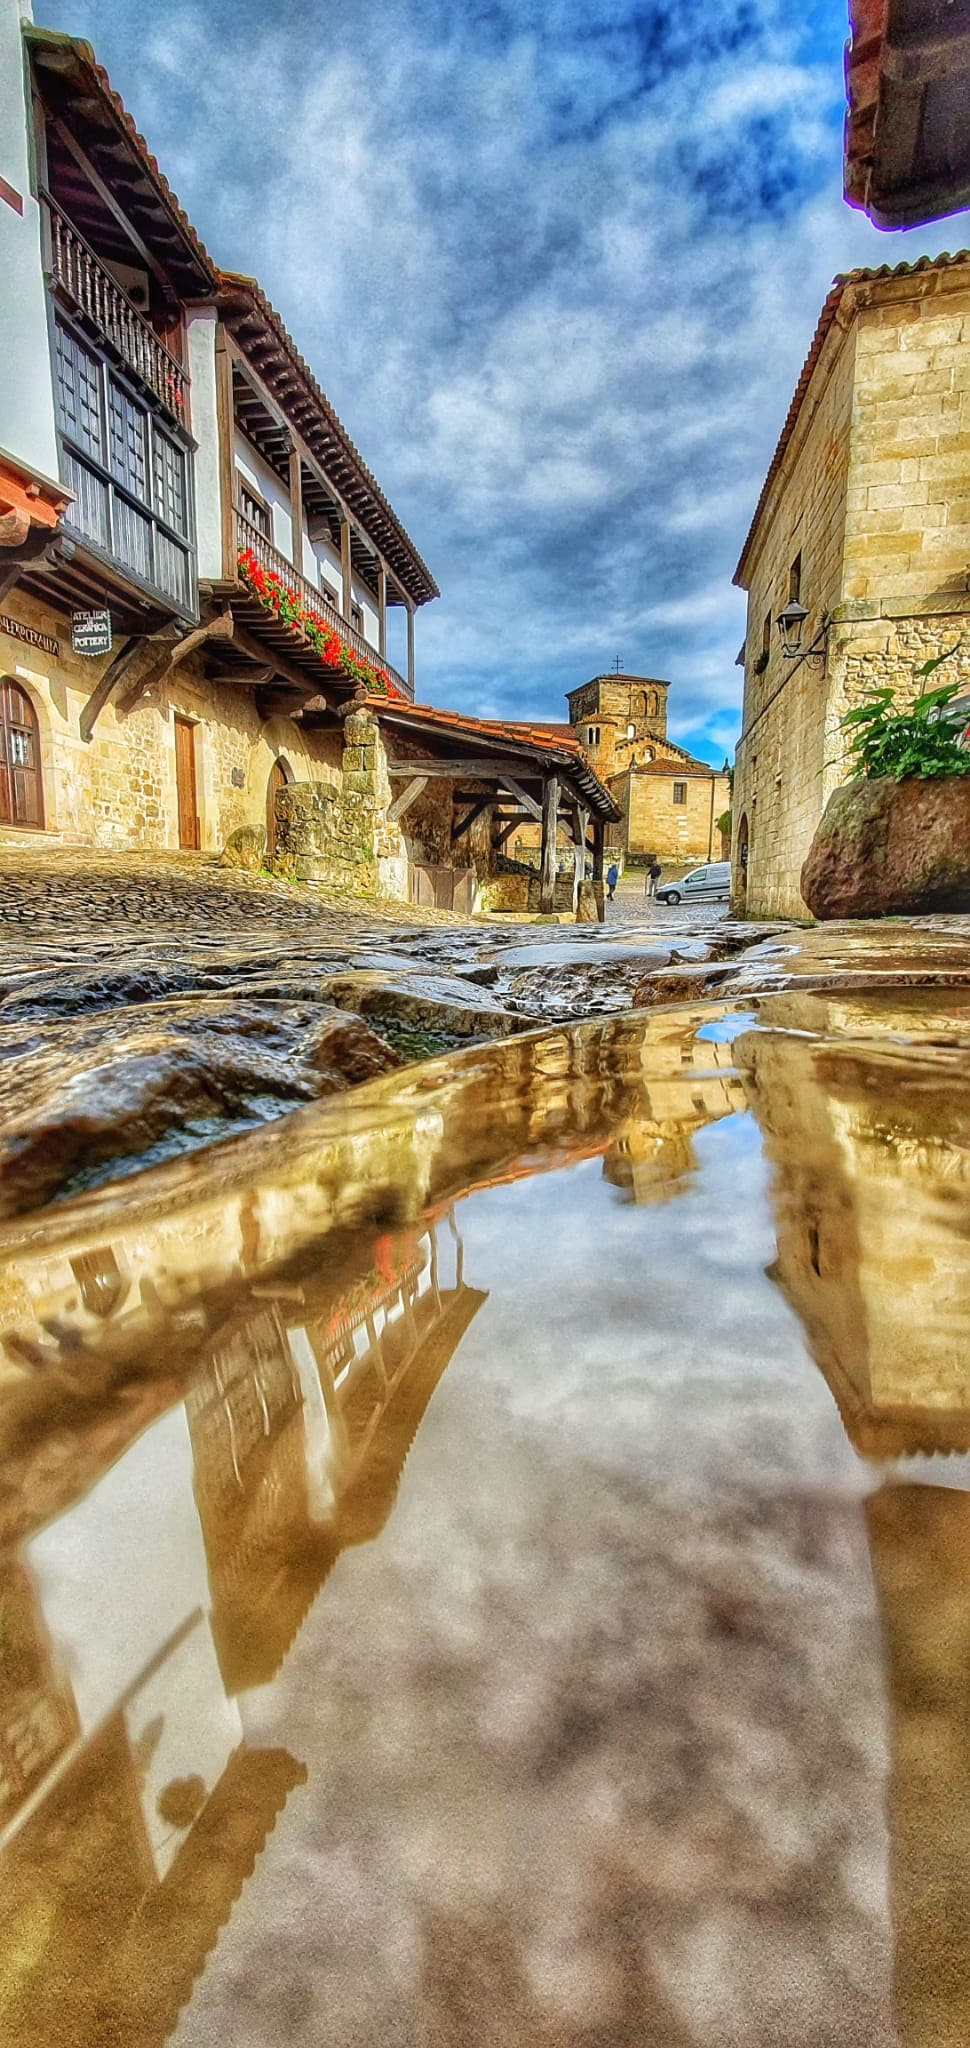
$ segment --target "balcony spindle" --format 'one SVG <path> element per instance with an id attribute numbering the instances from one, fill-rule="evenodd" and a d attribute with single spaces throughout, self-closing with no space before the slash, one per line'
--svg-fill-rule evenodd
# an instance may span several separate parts
<path id="1" fill-rule="evenodd" d="M 52 224 L 51 255 L 54 281 L 114 348 L 124 365 L 151 389 L 175 419 L 183 420 L 187 381 L 185 371 L 84 240 L 49 198 L 46 202 Z"/>

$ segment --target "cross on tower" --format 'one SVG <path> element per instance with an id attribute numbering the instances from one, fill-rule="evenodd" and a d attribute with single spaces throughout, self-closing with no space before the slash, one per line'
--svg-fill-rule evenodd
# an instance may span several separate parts
<path id="1" fill-rule="evenodd" d="M 613 666 L 613 672 L 618 675 L 621 671 L 621 657 L 617 654 L 614 659 Z"/>

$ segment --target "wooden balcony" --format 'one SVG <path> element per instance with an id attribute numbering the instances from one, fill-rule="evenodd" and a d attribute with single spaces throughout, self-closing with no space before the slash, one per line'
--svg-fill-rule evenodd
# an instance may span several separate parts
<path id="1" fill-rule="evenodd" d="M 88 324 L 113 352 L 124 369 L 153 394 L 176 422 L 187 424 L 188 375 L 77 230 L 49 197 L 44 197 L 49 223 L 51 283 L 55 293 L 84 324 Z"/>
<path id="2" fill-rule="evenodd" d="M 294 590 L 308 610 L 317 613 L 356 654 L 376 668 L 382 668 L 405 697 L 413 698 L 413 691 L 399 673 L 326 598 L 322 591 L 301 574 L 273 545 L 266 535 L 250 522 L 238 506 L 234 508 L 235 557 L 248 550 L 267 572 L 277 575 L 288 590 Z M 260 612 L 260 628 L 284 651 L 292 651 L 302 639 L 309 650 L 313 644 L 293 626 L 282 625 L 253 597 L 253 603 Z M 312 648 L 314 659 L 320 659 Z"/>

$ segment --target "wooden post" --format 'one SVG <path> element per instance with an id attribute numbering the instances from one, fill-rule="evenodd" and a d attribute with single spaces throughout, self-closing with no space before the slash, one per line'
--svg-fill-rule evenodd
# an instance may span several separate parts
<path id="1" fill-rule="evenodd" d="M 379 562 L 377 573 L 378 621 L 378 650 L 382 659 L 386 659 L 387 597 L 387 573 L 383 562 Z"/>
<path id="2" fill-rule="evenodd" d="M 580 806 L 574 806 L 572 812 L 574 847 L 573 911 L 575 916 L 579 906 L 580 887 L 585 878 L 586 845 L 589 817 L 588 811 Z"/>
<path id="3" fill-rule="evenodd" d="M 559 781 L 557 775 L 550 775 L 543 784 L 541 854 L 540 914 L 551 914 L 555 907 L 556 860 L 556 846 L 559 794 Z"/>
<path id="4" fill-rule="evenodd" d="M 226 581 L 238 582 L 237 554 L 234 513 L 234 484 L 235 470 L 232 360 L 225 331 L 220 322 L 217 330 L 215 360 L 222 545 L 222 574 Z"/>
<path id="5" fill-rule="evenodd" d="M 408 601 L 407 606 L 407 681 L 413 699 L 415 687 L 415 645 L 414 632 L 415 610 L 414 604 Z"/>
<path id="6" fill-rule="evenodd" d="M 289 460 L 289 490 L 292 537 L 292 562 L 299 575 L 303 576 L 303 514 L 301 458 L 296 445 L 291 445 Z"/>
<path id="7" fill-rule="evenodd" d="M 602 819 L 597 817 L 593 822 L 593 881 L 599 921 L 605 921 L 605 908 L 603 878 L 604 864 L 605 825 Z"/>
<path id="8" fill-rule="evenodd" d="M 342 585 L 342 610 L 344 618 L 349 622 L 351 617 L 352 595 L 351 523 L 345 516 L 341 516 L 340 526 Z"/>

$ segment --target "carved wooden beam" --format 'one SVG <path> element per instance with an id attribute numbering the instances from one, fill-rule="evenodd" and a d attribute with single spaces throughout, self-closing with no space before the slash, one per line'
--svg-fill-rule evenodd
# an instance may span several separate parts
<path id="1" fill-rule="evenodd" d="M 29 511 L 25 507 L 15 506 L 8 511 L 0 515 L 0 547 L 5 549 L 21 546 L 26 540 L 30 532 L 32 524 Z"/>

